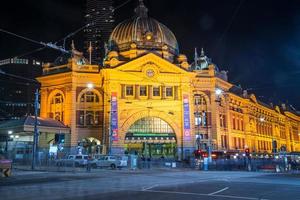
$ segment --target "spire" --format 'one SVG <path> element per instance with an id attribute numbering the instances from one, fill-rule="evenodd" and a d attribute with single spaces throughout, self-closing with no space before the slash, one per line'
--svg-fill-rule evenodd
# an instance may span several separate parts
<path id="1" fill-rule="evenodd" d="M 204 57 L 205 55 L 204 48 L 202 46 L 201 51 L 201 57 Z"/>
<path id="2" fill-rule="evenodd" d="M 139 0 L 139 4 L 137 8 L 135 8 L 135 10 L 136 14 L 140 17 L 144 17 L 144 18 L 148 16 L 148 9 L 144 4 L 143 0 Z"/>
<path id="3" fill-rule="evenodd" d="M 194 57 L 195 67 L 199 66 L 198 65 L 198 57 L 197 48 L 195 48 Z"/>
<path id="4" fill-rule="evenodd" d="M 71 50 L 75 50 L 75 46 L 74 41 L 73 39 L 71 45 Z"/>

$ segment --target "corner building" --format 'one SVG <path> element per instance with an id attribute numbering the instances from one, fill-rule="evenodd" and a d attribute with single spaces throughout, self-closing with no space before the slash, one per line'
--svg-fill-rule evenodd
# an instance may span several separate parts
<path id="1" fill-rule="evenodd" d="M 89 65 L 81 53 L 73 49 L 73 55 L 66 64 L 55 66 L 48 64 L 43 66 L 44 75 L 38 78 L 42 85 L 41 92 L 41 116 L 53 118 L 63 122 L 71 128 L 70 138 L 66 138 L 66 145 L 76 146 L 79 142 L 84 141 L 85 146 L 89 151 L 94 152 L 97 145 L 101 145 L 113 153 L 136 152 L 154 157 L 163 155 L 168 157 L 185 158 L 192 155 L 194 149 L 202 149 L 243 151 L 248 148 L 253 152 L 272 152 L 272 142 L 276 140 L 277 148 L 285 147 L 287 151 L 300 151 L 299 133 L 300 123 L 300 115 L 286 107 L 270 106 L 258 101 L 252 93 L 251 95 L 228 82 L 226 72 L 219 70 L 205 55 L 203 51 L 193 64 L 189 64 L 185 55 L 179 53 L 178 45 L 174 34 L 164 25 L 148 16 L 148 11 L 141 0 L 134 17 L 117 25 L 110 36 L 109 45 L 109 50 L 104 61 L 103 66 Z"/>

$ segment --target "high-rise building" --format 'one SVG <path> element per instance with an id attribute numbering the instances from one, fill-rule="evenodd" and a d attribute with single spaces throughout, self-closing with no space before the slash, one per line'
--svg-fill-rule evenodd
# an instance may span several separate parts
<path id="1" fill-rule="evenodd" d="M 42 63 L 39 61 L 30 59 L 8 58 L 10 59 L 1 60 L 0 63 L 0 121 L 4 120 L 17 119 L 27 115 L 34 114 L 34 104 L 33 106 L 35 89 L 40 85 L 32 80 L 33 79 L 42 74 Z"/>
<path id="2" fill-rule="evenodd" d="M 105 55 L 105 46 L 114 27 L 113 0 L 86 0 L 86 13 L 85 17 L 86 21 L 86 24 L 89 24 L 84 31 L 85 31 L 85 46 L 87 58 L 90 58 L 89 53 L 89 48 L 91 43 L 91 57 L 92 63 L 97 64 L 101 63 Z"/>

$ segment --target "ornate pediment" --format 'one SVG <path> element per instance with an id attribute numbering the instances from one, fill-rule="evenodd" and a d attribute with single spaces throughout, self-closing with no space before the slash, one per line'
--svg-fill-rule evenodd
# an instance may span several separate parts
<path id="1" fill-rule="evenodd" d="M 185 74 L 189 73 L 187 71 L 172 63 L 152 53 L 150 53 L 145 55 L 134 60 L 128 62 L 113 69 L 119 70 L 123 72 L 147 72 L 148 69 L 148 75 L 151 76 L 151 70 L 152 68 L 153 72 L 160 73 L 181 74 Z"/>

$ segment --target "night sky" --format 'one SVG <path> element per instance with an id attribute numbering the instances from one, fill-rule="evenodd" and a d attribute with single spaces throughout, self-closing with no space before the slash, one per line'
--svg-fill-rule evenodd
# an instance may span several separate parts
<path id="1" fill-rule="evenodd" d="M 187 0 L 183 1 L 175 0 L 144 0 L 151 16 L 164 24 L 172 30 L 177 38 L 181 53 L 186 54 L 192 63 L 194 47 L 204 47 L 206 53 L 221 70 L 229 71 L 229 81 L 255 93 L 259 99 L 265 102 L 282 103 L 288 103 L 299 109 L 300 105 L 300 12 L 300 1 L 258 0 Z M 10 0 L 1 5 L 0 12 L 0 28 L 20 34 L 38 41 L 54 42 L 84 25 L 85 0 L 28 0 L 24 1 Z M 4 34 L 0 32 L 0 59 L 4 59 L 22 54 L 36 49 L 41 46 Z M 119 22 L 132 16 L 138 0 L 132 0 L 129 4 L 116 11 L 116 21 Z M 30 56 L 45 61 L 52 61 L 60 54 L 53 50 L 47 49 Z M 83 50 L 83 33 L 81 32 L 74 37 L 77 49 Z M 126 0 L 116 0 L 116 6 Z"/>

